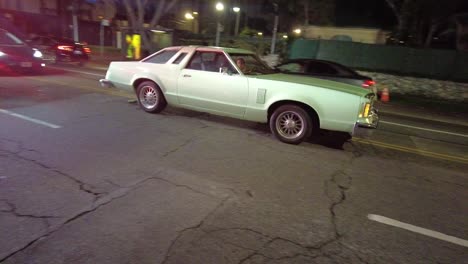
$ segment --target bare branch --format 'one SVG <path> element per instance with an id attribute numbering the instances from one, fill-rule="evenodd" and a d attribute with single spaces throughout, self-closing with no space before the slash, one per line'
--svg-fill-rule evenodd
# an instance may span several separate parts
<path id="1" fill-rule="evenodd" d="M 136 27 L 136 19 L 134 11 L 132 7 L 129 2 L 129 0 L 123 0 L 127 13 L 127 14 L 130 19 L 132 27 Z"/>
<path id="2" fill-rule="evenodd" d="M 401 16 L 400 12 L 400 8 L 397 7 L 397 3 L 395 2 L 398 0 L 386 0 L 386 2 L 390 7 L 392 9 L 393 13 L 398 20 L 400 20 Z"/>
<path id="3" fill-rule="evenodd" d="M 163 9 L 165 5 L 166 0 L 160 0 L 157 9 L 150 23 L 150 27 L 153 28 L 154 28 L 159 21 L 162 15 Z"/>
<path id="4" fill-rule="evenodd" d="M 164 12 L 166 13 L 169 12 L 178 1 L 179 0 L 172 0 L 167 6 Z"/>

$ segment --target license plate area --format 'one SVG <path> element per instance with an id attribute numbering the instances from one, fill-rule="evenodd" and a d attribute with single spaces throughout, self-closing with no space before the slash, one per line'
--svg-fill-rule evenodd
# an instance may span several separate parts
<path id="1" fill-rule="evenodd" d="M 79 50 L 76 50 L 72 53 L 79 55 L 83 54 L 81 53 L 83 52 Z"/>

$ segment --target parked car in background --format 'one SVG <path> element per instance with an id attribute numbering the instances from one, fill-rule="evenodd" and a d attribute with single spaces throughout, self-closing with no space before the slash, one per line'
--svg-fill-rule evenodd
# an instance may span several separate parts
<path id="1" fill-rule="evenodd" d="M 47 36 L 36 36 L 28 41 L 32 46 L 40 50 L 44 53 L 44 59 L 51 62 L 51 63 L 70 62 L 78 63 L 80 65 L 84 65 L 90 58 L 91 49 L 85 44 L 76 42 L 74 40 L 66 38 L 59 38 Z"/>
<path id="2" fill-rule="evenodd" d="M 363 88 L 368 89 L 376 93 L 375 82 L 371 77 L 364 76 L 349 68 L 338 63 L 324 60 L 308 59 L 293 59 L 280 64 L 276 68 L 282 72 L 288 74 L 309 75 L 318 78 L 326 79 L 334 81 L 346 83 L 362 87 Z"/>
<path id="3" fill-rule="evenodd" d="M 0 28 L 0 70 L 12 71 L 26 71 L 28 72 L 39 71 L 45 66 L 42 53 L 38 50 L 30 46 L 22 40 L 15 35 L 8 31 Z"/>
<path id="4" fill-rule="evenodd" d="M 269 124 L 272 134 L 283 143 L 298 144 L 314 135 L 320 129 L 354 133 L 358 126 L 376 128 L 379 118 L 373 107 L 373 92 L 352 85 L 304 76 L 279 73 L 262 62 L 253 52 L 241 49 L 197 46 L 167 47 L 138 62 L 111 62 L 105 79 L 100 80 L 102 86 L 119 88 L 136 93 L 140 107 L 146 112 L 157 113 L 163 110 L 167 104 L 183 108 L 224 116 Z"/>

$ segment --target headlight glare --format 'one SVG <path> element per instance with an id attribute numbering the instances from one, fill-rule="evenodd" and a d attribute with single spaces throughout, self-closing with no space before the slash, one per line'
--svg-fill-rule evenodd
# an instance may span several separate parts
<path id="1" fill-rule="evenodd" d="M 4 52 L 0 51 L 0 57 L 7 55 L 4 53 Z"/>
<path id="2" fill-rule="evenodd" d="M 34 54 L 32 55 L 36 58 L 42 58 L 43 56 L 42 52 L 36 49 L 34 49 Z"/>

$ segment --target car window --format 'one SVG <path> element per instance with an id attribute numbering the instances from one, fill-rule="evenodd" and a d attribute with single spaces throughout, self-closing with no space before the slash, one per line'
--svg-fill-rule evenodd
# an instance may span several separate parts
<path id="1" fill-rule="evenodd" d="M 175 55 L 179 50 L 173 49 L 169 50 L 163 50 L 160 52 L 144 60 L 143 61 L 143 62 L 150 63 L 163 64 L 165 63 Z"/>
<path id="2" fill-rule="evenodd" d="M 237 73 L 232 65 L 227 58 L 224 53 L 220 52 L 210 51 L 196 51 L 187 66 L 187 69 L 200 70 L 205 71 L 216 72 L 220 72 L 225 71 L 229 73 Z"/>
<path id="3" fill-rule="evenodd" d="M 325 63 L 321 62 L 310 61 L 305 72 L 312 74 L 317 74 L 334 75 L 338 74 L 338 71 L 333 67 Z"/>
<path id="4" fill-rule="evenodd" d="M 356 72 L 351 69 L 347 68 L 346 66 L 333 63 L 334 64 L 329 64 L 330 66 L 335 68 L 340 76 L 346 76 L 350 77 L 358 75 Z"/>
<path id="5" fill-rule="evenodd" d="M 254 54 L 236 53 L 231 53 L 229 54 L 232 59 L 232 60 L 236 62 L 238 68 L 246 75 L 251 75 L 272 74 L 276 72 L 272 68 L 267 65 L 255 55 Z M 242 70 L 239 64 L 240 60 L 244 65 Z"/>
<path id="6" fill-rule="evenodd" d="M 184 52 L 182 54 L 181 52 L 175 60 L 174 60 L 173 64 L 178 64 L 185 58 L 188 53 Z"/>
<path id="7" fill-rule="evenodd" d="M 24 43 L 24 42 L 11 33 L 5 30 L 0 30 L 0 44 L 7 45 L 23 45 Z"/>
<path id="8" fill-rule="evenodd" d="M 290 63 L 286 63 L 279 66 L 278 67 L 279 70 L 285 72 L 299 73 L 303 73 L 304 71 L 304 69 L 303 64 L 302 64 L 298 62 L 292 62 Z"/>

